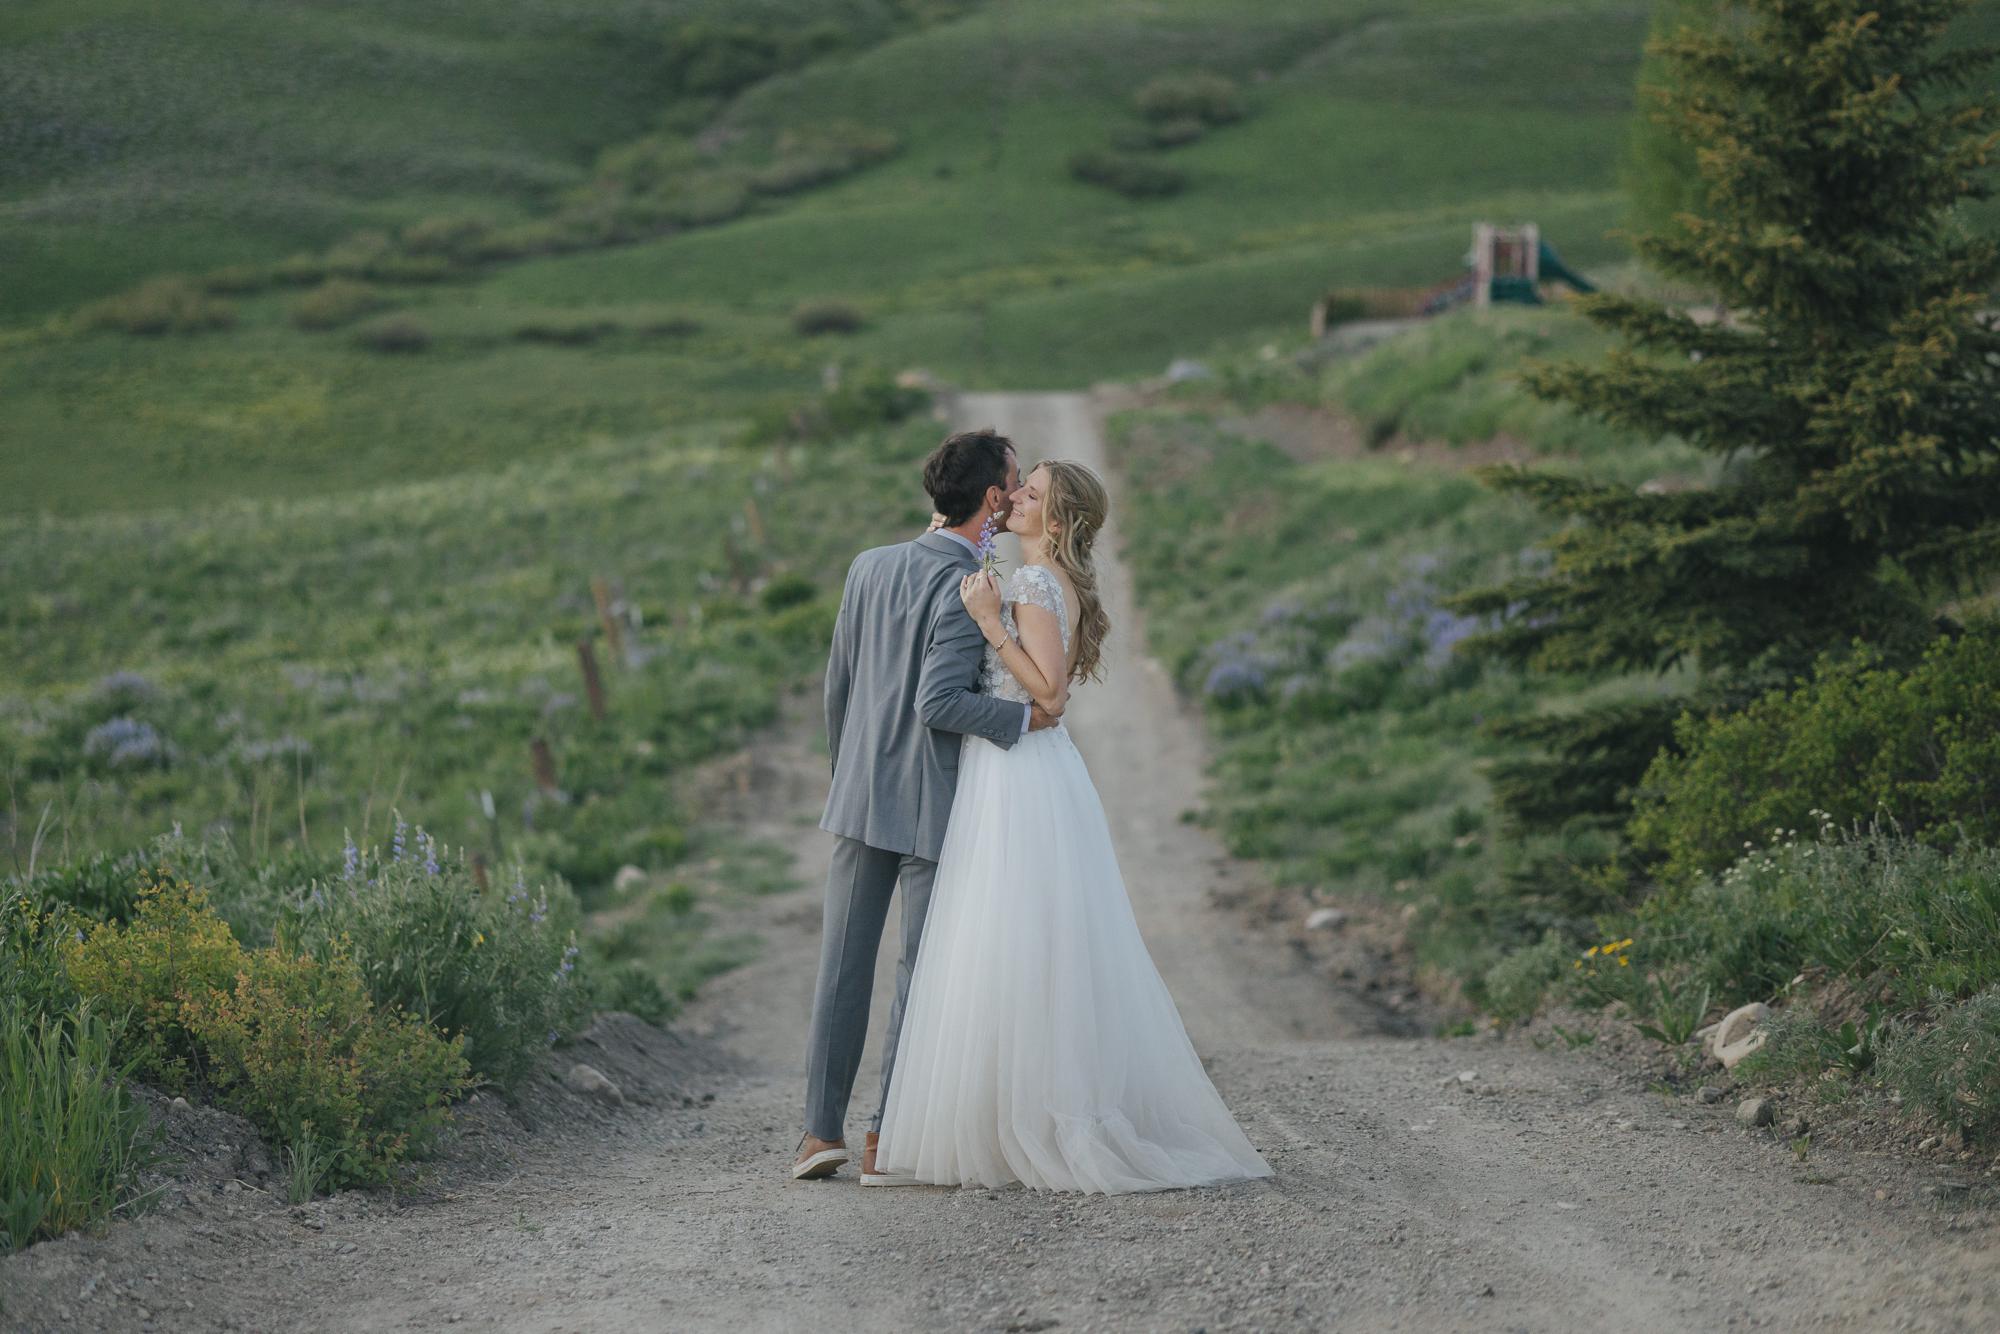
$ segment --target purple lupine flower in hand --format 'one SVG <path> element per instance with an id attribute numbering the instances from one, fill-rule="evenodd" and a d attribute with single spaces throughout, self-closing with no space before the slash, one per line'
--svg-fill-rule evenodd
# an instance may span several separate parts
<path id="1" fill-rule="evenodd" d="M 995 573 L 998 564 L 997 543 L 998 522 L 996 516 L 990 516 L 983 522 L 977 545 L 978 556 L 981 572 L 989 574 Z"/>

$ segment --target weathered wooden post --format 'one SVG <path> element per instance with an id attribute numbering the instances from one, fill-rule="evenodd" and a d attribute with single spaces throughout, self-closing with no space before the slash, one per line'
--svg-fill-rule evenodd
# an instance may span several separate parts
<path id="1" fill-rule="evenodd" d="M 592 594 L 612 660 L 623 664 L 626 660 L 622 635 L 622 629 L 614 612 L 614 602 L 608 582 L 600 575 L 591 580 Z"/>
<path id="2" fill-rule="evenodd" d="M 536 736 L 531 741 L 531 756 L 535 781 L 539 791 L 547 795 L 553 795 L 559 790 L 555 765 L 549 745 L 544 737 Z"/>
<path id="3" fill-rule="evenodd" d="M 744 512 L 751 540 L 760 547 L 766 545 L 766 531 L 755 496 L 745 497 Z"/>
<path id="4" fill-rule="evenodd" d="M 471 870 L 477 886 L 482 893 L 490 888 L 486 857 L 482 851 L 476 850 L 471 853 Z"/>
<path id="5" fill-rule="evenodd" d="M 577 652 L 590 713 L 593 719 L 601 722 L 605 716 L 605 693 L 592 642 L 587 638 L 577 640 Z"/>

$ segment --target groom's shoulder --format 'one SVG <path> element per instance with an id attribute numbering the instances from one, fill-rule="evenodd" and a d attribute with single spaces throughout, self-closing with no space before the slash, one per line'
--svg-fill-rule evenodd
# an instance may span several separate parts
<path id="1" fill-rule="evenodd" d="M 869 574 L 889 574 L 912 569 L 927 569 L 949 558 L 935 551 L 919 538 L 867 549 L 857 555 L 852 563 L 850 577 Z"/>

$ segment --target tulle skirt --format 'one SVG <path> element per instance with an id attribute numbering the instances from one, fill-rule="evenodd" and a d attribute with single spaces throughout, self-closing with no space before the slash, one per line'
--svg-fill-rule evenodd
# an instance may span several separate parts
<path id="1" fill-rule="evenodd" d="M 1269 1175 L 1271 1170 L 1241 1132 L 1206 1075 L 1139 933 L 1116 860 L 1100 799 L 1065 728 L 1031 733 L 1009 751 L 974 736 L 965 740 L 954 804 L 908 998 L 877 1156 L 878 1170 L 912 1175 L 922 1182 L 1115 1193 L 1200 1185 Z"/>

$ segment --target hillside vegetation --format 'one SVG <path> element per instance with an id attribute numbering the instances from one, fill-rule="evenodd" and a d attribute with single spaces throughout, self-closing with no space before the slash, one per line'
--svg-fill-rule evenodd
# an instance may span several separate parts
<path id="1" fill-rule="evenodd" d="M 518 1 L 474 10 L 355 5 L 283 19 L 261 7 L 205 3 L 129 24 L 118 6 L 36 7 L 0 53 L 40 109 L 10 132 L 40 137 L 0 196 L 0 234 L 17 253 L 43 256 L 28 287 L 10 286 L 0 396 L 7 404 L 0 509 L 67 513 L 373 485 L 381 477 L 443 477 L 494 459 L 563 453 L 584 441 L 740 414 L 815 381 L 826 361 L 925 366 L 948 378 L 997 386 L 1062 386 L 1159 369 L 1172 357 L 1292 328 L 1331 283 L 1435 283 L 1455 275 L 1474 218 L 1536 217 L 1575 263 L 1614 258 L 1615 176 L 1646 7 L 1637 3 L 1243 4 L 1176 0 L 1139 11 L 1016 0 L 1004 6 L 730 6 L 728 21 L 796 33 L 808 12 L 839 30 L 822 53 L 726 96 L 679 91 L 665 54 L 676 25 L 722 8 L 628 4 L 579 19 L 566 7 Z M 727 222 L 578 253 L 479 265 L 435 282 L 373 281 L 379 305 L 355 326 L 300 328 L 296 289 L 225 293 L 230 327 L 154 338 L 75 330 L 72 312 L 149 274 L 267 263 L 435 217 L 530 225 L 596 178 L 600 152 L 650 136 L 720 154 L 751 137 L 836 122 L 895 136 L 894 157 Z M 1244 115 L 1183 147 L 1149 152 L 1187 179 L 1170 199 L 1132 200 L 1068 174 L 1072 155 L 1122 142 L 1143 126 L 1133 99 L 1152 80 L 1193 69 L 1235 80 Z M 791 320 L 800 304 L 833 300 L 854 309 L 858 332 L 803 336 Z M 134 69 L 117 98 L 92 93 L 124 67 Z M 386 319 L 400 341 L 365 340 Z"/>

